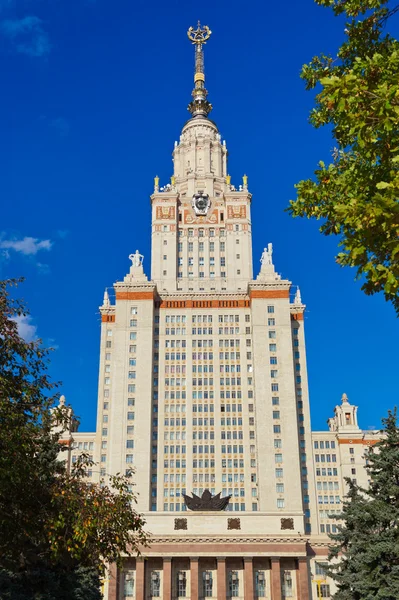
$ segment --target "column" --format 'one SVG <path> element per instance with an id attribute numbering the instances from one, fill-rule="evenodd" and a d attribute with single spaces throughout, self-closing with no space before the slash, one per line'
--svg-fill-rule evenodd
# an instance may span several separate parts
<path id="1" fill-rule="evenodd" d="M 307 557 L 299 557 L 298 560 L 298 565 L 296 581 L 297 581 L 297 600 L 309 600 L 309 581 L 308 562 Z"/>
<path id="2" fill-rule="evenodd" d="M 136 560 L 136 591 L 135 600 L 144 600 L 145 596 L 145 565 L 143 557 L 137 557 Z"/>
<path id="3" fill-rule="evenodd" d="M 244 596 L 245 600 L 254 600 L 254 588 L 253 565 L 253 561 L 252 557 L 244 557 Z"/>
<path id="4" fill-rule="evenodd" d="M 272 600 L 281 600 L 282 595 L 281 592 L 281 582 L 280 561 L 280 557 L 271 557 L 271 582 Z"/>
<path id="5" fill-rule="evenodd" d="M 225 557 L 217 557 L 217 600 L 226 600 L 226 561 Z"/>
<path id="6" fill-rule="evenodd" d="M 172 596 L 172 561 L 171 557 L 165 557 L 163 560 L 163 600 L 171 600 Z"/>
<path id="7" fill-rule="evenodd" d="M 118 600 L 119 590 L 118 579 L 120 575 L 115 563 L 113 563 L 109 566 L 108 573 L 108 600 Z"/>
<path id="8" fill-rule="evenodd" d="M 191 593 L 191 597 L 190 595 L 191 600 L 199 600 L 199 561 L 198 557 L 193 557 L 195 558 L 190 558 L 190 571 Z"/>

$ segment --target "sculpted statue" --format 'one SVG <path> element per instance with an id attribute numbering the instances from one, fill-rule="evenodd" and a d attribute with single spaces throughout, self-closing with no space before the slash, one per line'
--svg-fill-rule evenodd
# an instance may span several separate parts
<path id="1" fill-rule="evenodd" d="M 138 267 L 142 266 L 144 258 L 144 257 L 142 254 L 141 255 L 137 249 L 136 252 L 134 254 L 130 254 L 129 257 L 129 258 L 132 262 L 132 266 L 134 267 Z"/>
<path id="2" fill-rule="evenodd" d="M 260 261 L 262 265 L 269 265 L 273 264 L 272 261 L 272 256 L 273 250 L 272 243 L 269 243 L 267 249 L 265 247 L 260 260 Z"/>

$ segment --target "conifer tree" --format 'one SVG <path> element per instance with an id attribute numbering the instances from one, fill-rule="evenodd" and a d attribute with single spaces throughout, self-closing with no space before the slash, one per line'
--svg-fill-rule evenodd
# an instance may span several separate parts
<path id="1" fill-rule="evenodd" d="M 389 412 L 387 418 L 383 420 L 382 439 L 369 449 L 366 456 L 367 461 L 366 468 L 370 482 L 369 489 L 363 489 L 349 478 L 345 479 L 349 487 L 342 513 L 335 518 L 343 521 L 337 526 L 338 532 L 330 536 L 333 542 L 330 548 L 329 560 L 333 562 L 328 573 L 337 581 L 338 590 L 333 600 L 398 600 L 399 596 L 399 430 L 395 411 Z"/>

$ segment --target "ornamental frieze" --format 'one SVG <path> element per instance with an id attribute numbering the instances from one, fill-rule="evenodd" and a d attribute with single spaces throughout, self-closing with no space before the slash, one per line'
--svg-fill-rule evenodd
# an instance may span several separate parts
<path id="1" fill-rule="evenodd" d="M 228 219 L 245 219 L 246 217 L 246 206 L 244 205 L 230 206 L 230 204 L 227 208 Z"/>
<path id="2" fill-rule="evenodd" d="M 157 206 L 156 209 L 156 219 L 159 220 L 175 220 L 175 206 Z"/>
<path id="3" fill-rule="evenodd" d="M 218 223 L 218 211 L 214 210 L 207 215 L 201 216 L 196 216 L 192 210 L 184 210 L 184 224 L 188 225 L 195 224 L 214 224 Z"/>

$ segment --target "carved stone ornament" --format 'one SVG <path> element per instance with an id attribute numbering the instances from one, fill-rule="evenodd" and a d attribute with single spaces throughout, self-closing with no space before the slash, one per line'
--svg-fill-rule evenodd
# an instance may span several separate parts
<path id="1" fill-rule="evenodd" d="M 187 530 L 187 519 L 185 518 L 175 518 L 174 523 L 174 529 L 177 530 Z"/>
<path id="2" fill-rule="evenodd" d="M 228 521 L 228 530 L 240 530 L 241 528 L 240 518 L 229 518 Z"/>
<path id="3" fill-rule="evenodd" d="M 187 495 L 183 495 L 185 503 L 188 509 L 195 511 L 220 511 L 225 509 L 229 502 L 232 495 L 221 498 L 220 493 L 214 496 L 212 496 L 210 491 L 206 489 L 203 493 L 201 498 L 193 493 L 191 498 Z"/>
<path id="4" fill-rule="evenodd" d="M 193 195 L 192 202 L 192 206 L 197 216 L 202 215 L 206 215 L 210 207 L 210 199 L 208 195 L 201 190 Z"/>
<path id="5" fill-rule="evenodd" d="M 294 519 L 292 518 L 281 518 L 281 530 L 293 530 L 294 528 Z"/>

